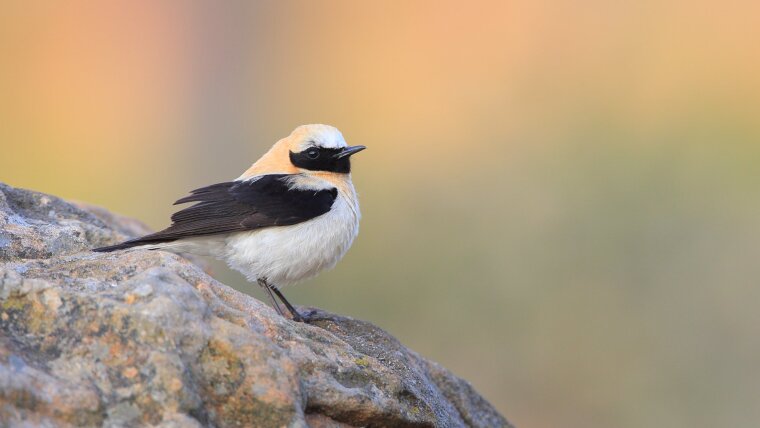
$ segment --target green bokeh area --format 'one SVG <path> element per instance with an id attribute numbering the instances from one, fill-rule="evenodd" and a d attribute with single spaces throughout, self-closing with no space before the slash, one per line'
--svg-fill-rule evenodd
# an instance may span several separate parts
<path id="1" fill-rule="evenodd" d="M 305 285 L 285 289 L 291 300 L 374 321 L 423 354 L 440 360 L 495 396 L 504 397 L 503 411 L 509 414 L 510 403 L 549 408 L 560 414 L 574 415 L 579 404 L 591 410 L 579 424 L 598 426 L 641 426 L 652 424 L 663 426 L 709 426 L 729 419 L 731 426 L 749 425 L 757 414 L 753 406 L 760 388 L 755 380 L 760 347 L 754 333 L 760 322 L 757 251 L 760 211 L 760 148 L 756 134 L 742 125 L 695 120 L 653 137 L 660 141 L 647 148 L 630 136 L 634 131 L 606 126 L 586 126 L 551 150 L 527 148 L 491 171 L 436 177 L 432 183 L 391 183 L 379 174 L 375 182 L 359 179 L 364 215 L 361 236 L 340 267 Z M 221 266 L 217 273 L 229 284 L 264 299 L 264 294 Z M 395 188 L 392 196 L 384 194 L 384 185 Z"/>

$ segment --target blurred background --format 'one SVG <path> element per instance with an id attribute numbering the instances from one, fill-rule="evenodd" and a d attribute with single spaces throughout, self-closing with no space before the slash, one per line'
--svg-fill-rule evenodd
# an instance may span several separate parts
<path id="1" fill-rule="evenodd" d="M 362 200 L 362 233 L 339 267 L 306 284 L 286 290 L 289 300 L 376 322 L 416 350 L 472 382 L 511 421 L 521 427 L 680 427 L 755 426 L 760 418 L 760 266 L 757 249 L 760 242 L 760 2 L 741 1 L 701 2 L 504 1 L 492 2 L 269 2 L 145 2 L 4 2 L 0 23 L 0 181 L 100 205 L 160 228 L 167 225 L 173 201 L 196 187 L 235 178 L 271 145 L 301 123 L 329 123 L 341 129 L 348 142 L 370 147 L 354 159 L 354 179 Z M 218 279 L 263 299 L 241 276 L 216 265 Z"/>

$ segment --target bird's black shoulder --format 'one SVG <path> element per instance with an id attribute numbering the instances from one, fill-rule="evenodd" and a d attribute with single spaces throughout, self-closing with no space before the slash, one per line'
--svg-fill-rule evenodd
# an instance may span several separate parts
<path id="1" fill-rule="evenodd" d="M 329 212 L 337 196 L 337 189 L 333 187 L 319 189 L 303 188 L 294 185 L 293 180 L 297 176 L 286 174 L 270 174 L 246 180 L 219 183 L 193 190 L 190 195 L 178 200 L 175 204 L 195 202 L 192 206 L 183 209 L 172 215 L 172 225 L 162 231 L 115 246 L 120 248 L 157 243 L 174 241 L 178 239 L 193 237 L 260 229 L 261 228 L 292 225 L 307 221 Z"/>
<path id="2" fill-rule="evenodd" d="M 266 175 L 253 180 L 236 182 L 228 190 L 235 200 L 247 206 L 255 207 L 256 213 L 244 222 L 247 227 L 255 228 L 276 225 L 287 225 L 299 223 L 316 217 L 326 213 L 330 210 L 337 196 L 337 189 L 333 187 L 322 189 L 308 189 L 294 187 L 291 181 L 294 177 L 286 174 L 278 174 L 274 175 Z"/>

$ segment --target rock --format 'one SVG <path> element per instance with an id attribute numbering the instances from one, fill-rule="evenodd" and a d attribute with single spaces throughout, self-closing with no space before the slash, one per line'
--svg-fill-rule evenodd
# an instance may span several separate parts
<path id="1" fill-rule="evenodd" d="M 10 426 L 128 426 L 201 427 L 206 426 L 311 427 L 506 427 L 510 424 L 466 382 L 403 346 L 394 338 L 373 324 L 312 309 L 317 320 L 311 325 L 293 322 L 276 314 L 271 308 L 210 278 L 199 265 L 169 252 L 140 250 L 102 254 L 90 252 L 90 248 L 112 244 L 148 231 L 144 225 L 95 208 L 0 184 L 0 420 Z"/>

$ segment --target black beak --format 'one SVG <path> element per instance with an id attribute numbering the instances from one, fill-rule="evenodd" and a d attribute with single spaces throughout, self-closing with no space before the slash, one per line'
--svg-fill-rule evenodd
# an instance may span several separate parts
<path id="1" fill-rule="evenodd" d="M 334 156 L 335 159 L 339 159 L 350 156 L 363 150 L 366 149 L 366 146 L 359 145 L 357 146 L 350 146 L 345 148 L 340 152 Z"/>

